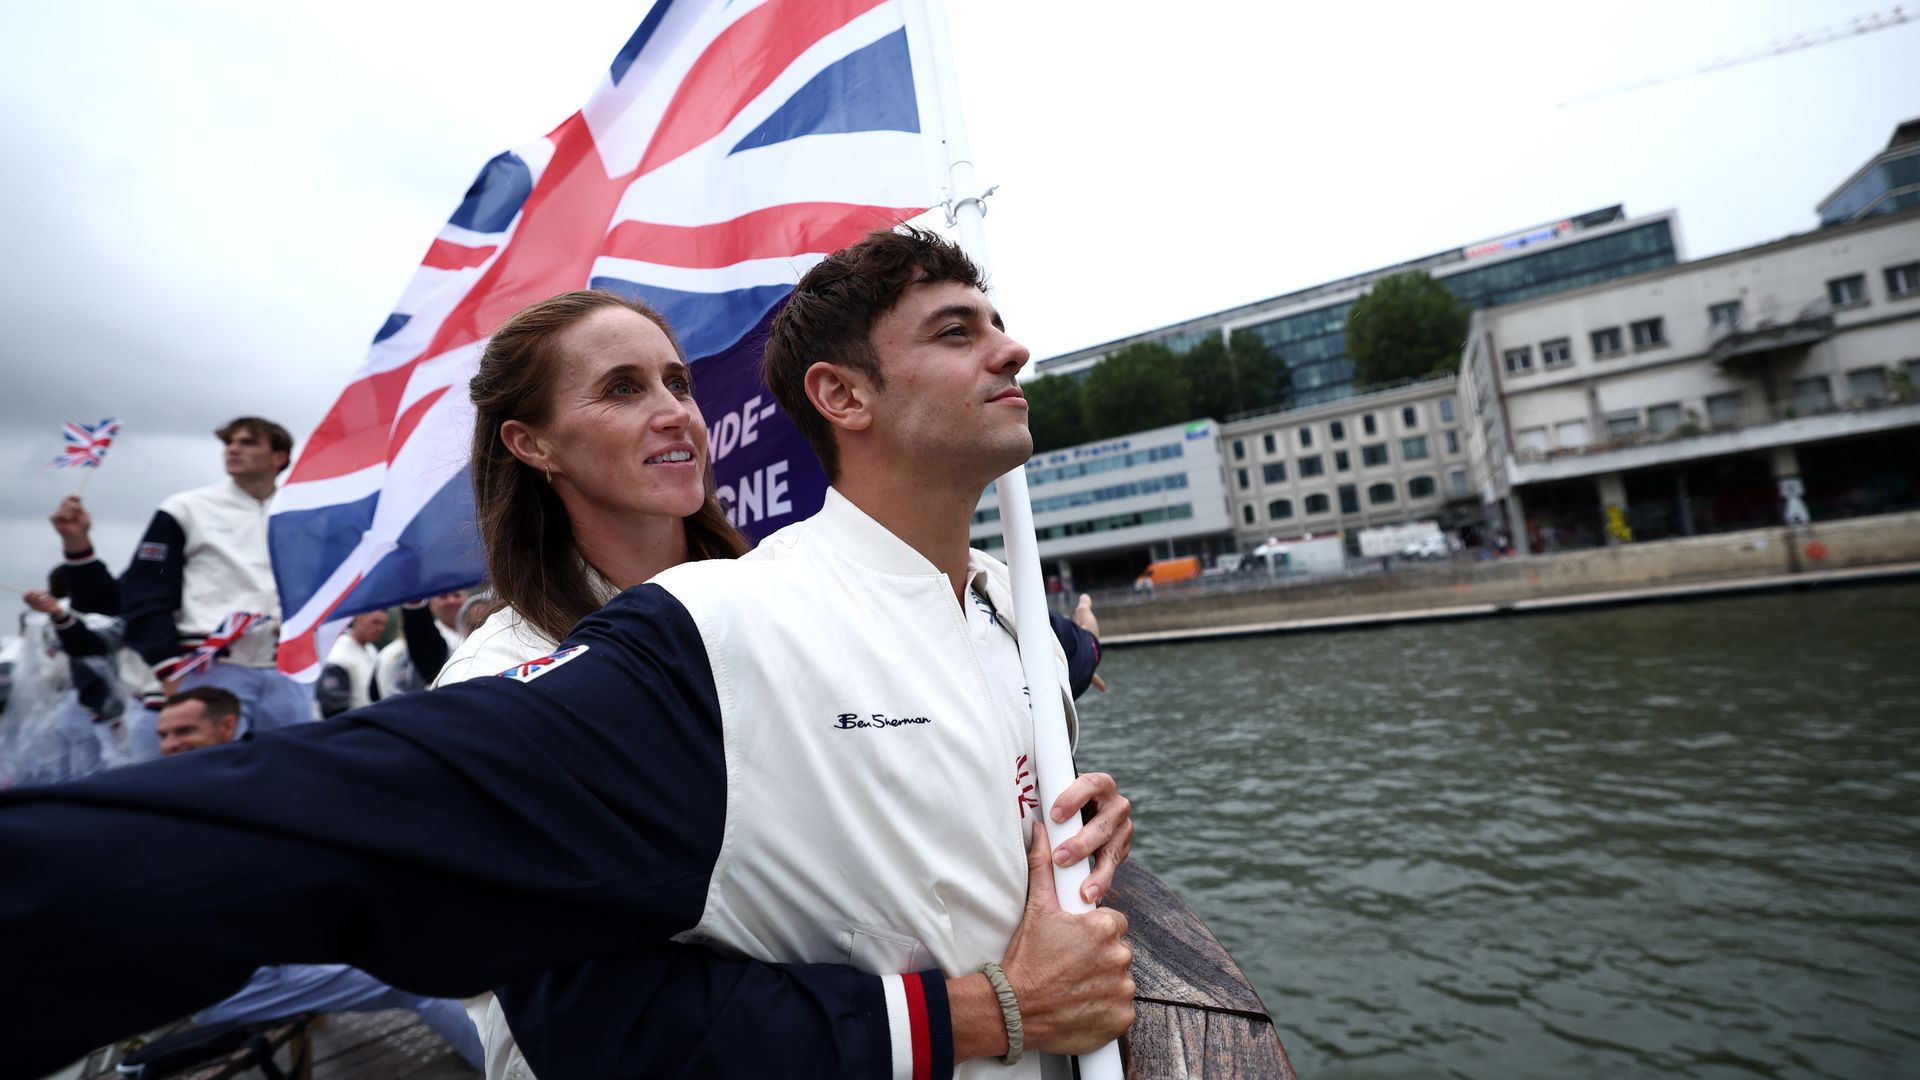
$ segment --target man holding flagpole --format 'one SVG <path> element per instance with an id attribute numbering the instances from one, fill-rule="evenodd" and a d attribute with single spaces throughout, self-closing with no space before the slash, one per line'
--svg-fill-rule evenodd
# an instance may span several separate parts
<path id="1" fill-rule="evenodd" d="M 1021 853 L 1042 809 L 1021 797 L 1033 739 L 1003 566 L 966 546 L 966 521 L 987 481 L 1030 456 L 1025 405 L 1014 380 L 1028 353 L 1005 334 L 964 254 L 928 234 L 879 233 L 810 271 L 776 326 L 766 370 L 835 479 L 820 515 L 771 537 L 743 560 L 685 564 L 616 598 L 551 656 L 510 671 L 173 761 L 57 788 L 0 795 L 0 859 L 20 873 L 0 901 L 0 934 L 17 943 L 0 990 L 0 1013 L 33 1008 L 32 1030 L 1 1035 L 0 1074 L 193 1007 L 275 960 L 343 961 L 420 993 L 466 994 L 564 964 L 672 939 L 717 948 L 746 967 L 695 996 L 647 993 L 669 978 L 656 954 L 625 995 L 583 993 L 563 979 L 510 988 L 504 998 L 530 1056 L 542 1078 L 651 1074 L 647 1063 L 703 1061 L 711 1075 L 1040 1075 L 1037 1052 L 1078 1053 L 1112 1041 L 1133 1018 L 1124 917 L 1110 911 L 1062 914 L 1041 866 L 1124 855 L 1132 827 L 1110 778 L 1083 776 L 1050 811 L 1057 818 L 1092 800 L 1100 812 L 1071 844 Z M 112 865 L 146 883 L 139 897 L 95 898 L 77 868 Z M 62 984 L 107 955 L 142 978 L 69 995 Z M 755 1056 L 762 1026 L 809 1031 L 805 1016 L 826 1018 L 829 1032 Z M 766 1016 L 741 1016 L 740 1001 L 766 1000 Z M 849 963 L 868 974 L 788 965 Z M 174 934 L 119 933 L 161 922 Z"/>

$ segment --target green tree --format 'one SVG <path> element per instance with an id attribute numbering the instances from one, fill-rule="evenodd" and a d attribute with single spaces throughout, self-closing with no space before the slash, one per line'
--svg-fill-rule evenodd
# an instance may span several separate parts
<path id="1" fill-rule="evenodd" d="M 1207 417 L 1223 420 L 1242 413 L 1286 405 L 1292 398 L 1290 373 L 1281 358 L 1256 334 L 1240 330 L 1232 335 L 1229 344 L 1210 334 L 1180 357 L 1181 370 L 1189 386 L 1189 410 L 1192 418 Z"/>
<path id="2" fill-rule="evenodd" d="M 1096 440 L 1186 421 L 1193 416 L 1189 408 L 1189 389 L 1173 351 L 1158 343 L 1141 343 L 1118 350 L 1092 366 L 1082 386 L 1081 401 L 1086 439 Z"/>
<path id="3" fill-rule="evenodd" d="M 1043 376 L 1023 384 L 1022 388 L 1029 405 L 1029 424 L 1036 454 L 1088 441 L 1082 419 L 1080 379 L 1069 376 Z"/>
<path id="4" fill-rule="evenodd" d="M 1189 387 L 1189 419 L 1208 417 L 1223 420 L 1248 408 L 1244 403 L 1244 394 L 1225 343 L 1217 335 L 1209 335 L 1179 357 L 1180 371 Z"/>
<path id="5" fill-rule="evenodd" d="M 1290 405 L 1294 396 L 1290 370 L 1281 355 L 1276 352 L 1255 332 L 1241 330 L 1232 333 L 1228 350 L 1241 389 L 1242 411 L 1266 409 Z"/>
<path id="6" fill-rule="evenodd" d="M 1354 363 L 1356 384 L 1360 387 L 1457 370 L 1469 319 L 1469 308 L 1448 289 L 1423 271 L 1392 275 L 1380 281 L 1353 305 L 1347 321 L 1347 353 Z"/>

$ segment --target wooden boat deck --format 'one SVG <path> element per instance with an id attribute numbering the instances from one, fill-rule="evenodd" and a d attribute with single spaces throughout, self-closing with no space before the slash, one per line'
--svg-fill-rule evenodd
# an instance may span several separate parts
<path id="1" fill-rule="evenodd" d="M 1124 1044 L 1128 1076 L 1140 1080 L 1297 1080 L 1268 1010 L 1225 949 L 1192 910 L 1158 878 L 1134 861 L 1119 872 L 1108 905 L 1129 916 L 1129 939 L 1135 950 L 1136 1020 Z M 317 1020 L 309 1030 L 311 1070 L 304 1080 L 464 1080 L 478 1075 L 410 1011 L 334 1014 Z M 175 1075 L 180 1080 L 225 1080 L 259 1073 L 230 1063 L 216 1063 Z M 297 1080 L 295 1044 L 287 1044 L 274 1055 L 277 1063 Z M 109 1068 L 85 1075 L 114 1076 Z"/>
<path id="2" fill-rule="evenodd" d="M 1128 915 L 1129 939 L 1135 951 L 1136 1019 L 1126 1041 L 1128 1076 L 1140 1080 L 1270 1080 L 1297 1080 L 1268 1010 L 1233 959 L 1191 908 L 1150 871 L 1131 861 L 1121 867 L 1107 905 Z"/>

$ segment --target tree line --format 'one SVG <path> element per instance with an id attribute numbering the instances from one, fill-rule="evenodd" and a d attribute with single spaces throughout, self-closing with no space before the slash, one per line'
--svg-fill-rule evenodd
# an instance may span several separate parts
<path id="1" fill-rule="evenodd" d="M 1240 330 L 1227 341 L 1211 334 L 1181 354 L 1158 342 L 1134 343 L 1105 356 L 1082 377 L 1048 376 L 1024 384 L 1036 453 L 1207 417 L 1222 419 L 1240 413 L 1284 406 L 1292 400 L 1291 376 L 1283 359 L 1255 334 Z"/>
<path id="2" fill-rule="evenodd" d="M 1289 365 L 1258 334 L 1242 329 L 1226 339 L 1211 334 L 1181 354 L 1158 342 L 1134 343 L 1105 356 L 1081 377 L 1047 376 L 1023 385 L 1030 406 L 1029 421 L 1037 453 L 1207 417 L 1222 420 L 1242 413 L 1288 407 L 1294 398 Z M 1470 310 L 1443 284 L 1422 271 L 1383 278 L 1353 305 L 1346 326 L 1346 354 L 1355 366 L 1355 390 L 1416 377 L 1456 372 L 1468 325 Z"/>

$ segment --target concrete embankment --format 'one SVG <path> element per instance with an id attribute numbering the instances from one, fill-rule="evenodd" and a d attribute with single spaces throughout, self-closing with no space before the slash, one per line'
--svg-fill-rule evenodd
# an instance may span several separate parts
<path id="1" fill-rule="evenodd" d="M 1600 605 L 1686 599 L 1737 592 L 1883 581 L 1920 576 L 1920 512 L 1846 520 L 1798 528 L 1773 528 L 1485 562 L 1461 559 L 1338 578 L 1276 583 L 1265 587 L 1197 589 L 1137 602 L 1111 597 L 1099 607 L 1103 644 L 1108 647 L 1291 632 L 1307 632 L 1559 610 Z"/>

